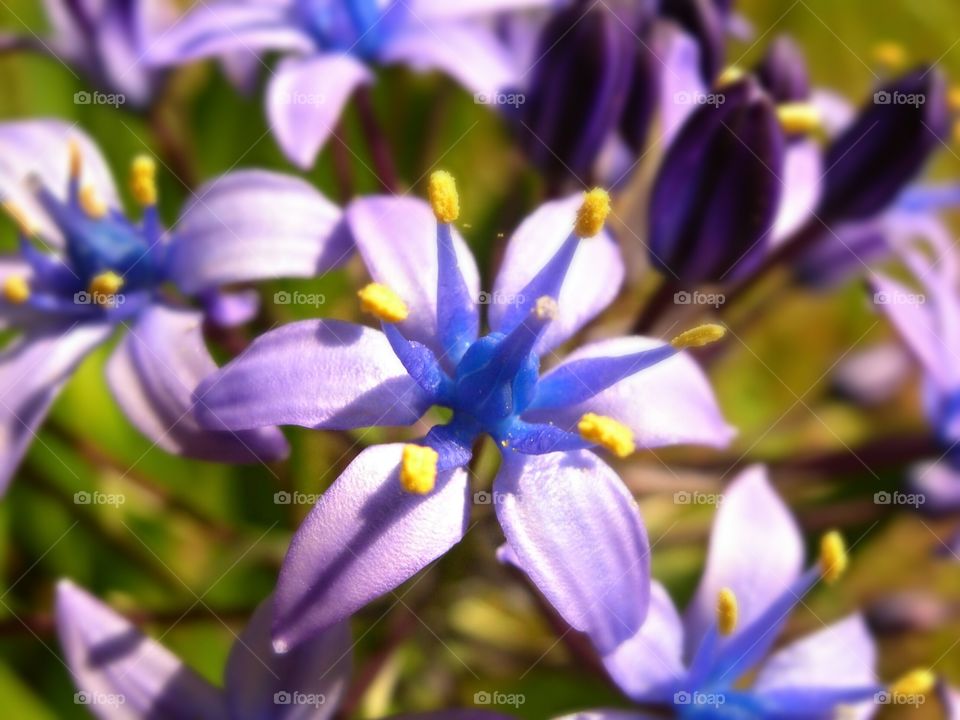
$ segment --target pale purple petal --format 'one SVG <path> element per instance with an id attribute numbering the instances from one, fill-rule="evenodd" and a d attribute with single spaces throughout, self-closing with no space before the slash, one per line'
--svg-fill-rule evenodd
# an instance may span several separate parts
<path id="1" fill-rule="evenodd" d="M 56 620 L 61 647 L 78 692 L 76 701 L 104 720 L 130 720 L 134 718 L 160 718 L 182 720 L 201 717 L 212 720 L 226 720 L 227 714 L 220 691 L 209 684 L 160 644 L 148 637 L 122 616 L 70 581 L 61 580 L 56 588 Z"/>
<path id="2" fill-rule="evenodd" d="M 280 651 L 285 651 L 310 638 L 317 632 L 351 615 L 369 602 L 393 590 L 443 554 L 463 537 L 469 518 L 468 473 L 461 468 L 439 474 L 435 489 L 425 496 L 406 493 L 399 482 L 399 466 L 403 444 L 373 446 L 363 451 L 324 494 L 294 537 L 280 573 L 275 604 L 274 645 Z"/>
<path id="3" fill-rule="evenodd" d="M 747 627 L 780 595 L 795 581 L 801 572 L 804 553 L 802 536 L 788 508 L 772 487 L 762 466 L 754 466 L 740 473 L 721 495 L 723 499 L 714 521 L 705 569 L 696 593 L 685 614 L 686 633 L 685 638 L 687 656 L 692 657 L 708 627 L 716 621 L 717 596 L 722 588 L 731 588 L 738 599 L 740 627 Z"/>
<path id="4" fill-rule="evenodd" d="M 399 327 L 407 338 L 424 344 L 440 356 L 443 352 L 437 333 L 437 222 L 429 206 L 419 199 L 392 197 L 372 197 L 354 201 L 345 211 L 354 241 L 374 281 L 386 285 L 399 295 L 409 307 L 410 315 Z M 458 263 L 470 294 L 476 298 L 480 298 L 479 275 L 472 253 L 455 228 L 453 234 Z"/>
<path id="5" fill-rule="evenodd" d="M 557 4 L 557 0 L 458 0 L 454 2 L 447 0 L 410 0 L 409 6 L 412 15 L 427 18 L 453 18 L 541 8 L 548 8 Z"/>
<path id="6" fill-rule="evenodd" d="M 844 95 L 825 88 L 818 88 L 811 91 L 811 102 L 816 109 L 819 120 L 828 137 L 832 138 L 837 136 L 851 124 L 856 116 L 856 107 Z"/>
<path id="7" fill-rule="evenodd" d="M 64 384 L 85 356 L 110 335 L 112 327 L 108 325 L 81 325 L 68 328 L 50 329 L 42 333 L 29 333 L 18 338 L 0 354 L 0 494 L 5 491 L 11 477 L 33 439 L 48 410 Z"/>
<path id="8" fill-rule="evenodd" d="M 318 154 L 336 127 L 344 107 L 355 89 L 372 81 L 373 76 L 362 62 L 350 55 L 330 53 L 305 57 L 289 57 L 282 60 L 276 68 L 267 88 L 267 112 L 272 131 L 285 155 L 304 170 L 312 168 Z"/>
<path id="9" fill-rule="evenodd" d="M 544 353 L 563 343 L 608 306 L 618 294 L 624 275 L 624 265 L 619 249 L 609 233 L 604 231 L 597 236 L 580 242 L 559 294 L 557 316 L 540 339 L 536 347 L 537 352 Z M 494 292 L 490 299 L 489 320 L 492 329 L 498 329 L 511 305 L 517 302 L 525 287 L 556 253 L 573 231 L 577 211 L 583 201 L 582 193 L 560 200 L 545 203 L 523 221 L 510 239 L 494 284 Z"/>
<path id="10" fill-rule="evenodd" d="M 378 55 L 383 64 L 405 63 L 420 71 L 438 70 L 447 74 L 473 93 L 490 94 L 506 88 L 515 86 L 519 79 L 519 73 L 508 50 L 493 31 L 480 25 L 454 22 L 432 22 L 425 24 L 421 18 L 410 22 L 410 27 L 388 39 Z"/>
<path id="11" fill-rule="evenodd" d="M 662 692 L 656 692 L 661 688 L 670 686 L 681 680 L 686 672 L 683 661 L 683 626 L 679 615 L 665 588 L 658 582 L 654 581 L 651 588 L 649 612 L 645 622 L 636 634 L 622 643 L 603 658 L 605 667 L 622 691 L 633 699 L 661 699 Z"/>
<path id="12" fill-rule="evenodd" d="M 145 59 L 138 27 L 132 27 L 131 23 L 137 23 L 138 18 L 131 18 L 131 9 L 123 3 L 107 2 L 96 20 L 96 33 L 95 46 L 99 55 L 107 87 L 124 94 L 124 101 L 141 107 L 149 101 L 154 87 L 153 83 L 155 70 L 150 67 Z M 148 4 L 141 1 L 138 5 Z"/>
<path id="13" fill-rule="evenodd" d="M 853 352 L 838 364 L 834 372 L 832 383 L 840 391 L 857 402 L 869 406 L 878 405 L 888 401 L 903 387 L 908 378 L 912 367 L 910 358 L 900 344 L 893 342 L 879 343 L 859 352 Z"/>
<path id="14" fill-rule="evenodd" d="M 660 49 L 659 56 L 662 62 L 660 101 L 659 143 L 666 149 L 687 118 L 698 106 L 697 102 L 702 102 L 708 90 L 704 85 L 700 71 L 700 52 L 696 39 L 669 23 L 655 27 L 653 40 L 655 48 Z"/>
<path id="15" fill-rule="evenodd" d="M 615 472 L 590 451 L 524 456 L 507 451 L 494 486 L 498 494 L 497 515 L 517 563 L 564 619 L 575 629 L 588 633 L 600 652 L 607 653 L 636 633 L 646 618 L 650 588 L 650 563 L 648 538 L 636 504 Z"/>
<path id="16" fill-rule="evenodd" d="M 597 709 L 578 712 L 557 718 L 554 720 L 656 720 L 664 718 L 659 714 L 652 714 L 636 711 L 609 709 Z"/>
<path id="17" fill-rule="evenodd" d="M 820 198 L 821 190 L 820 180 L 823 174 L 822 159 L 822 152 L 818 144 L 813 140 L 803 139 L 789 144 L 785 154 L 782 181 L 784 187 L 779 208 L 771 234 L 771 242 L 776 243 L 786 238 L 810 220 Z"/>
<path id="18" fill-rule="evenodd" d="M 69 178 L 70 157 L 69 144 L 71 140 L 78 142 L 83 158 L 83 166 L 80 181 L 82 186 L 91 186 L 110 207 L 120 207 L 115 185 L 105 160 L 93 140 L 74 124 L 61 121 L 44 119 L 0 123 L 0 197 L 19 206 L 47 241 L 62 245 L 63 239 L 60 231 L 41 208 L 24 180 L 33 175 L 56 197 L 66 200 Z"/>
<path id="19" fill-rule="evenodd" d="M 941 682 L 940 690 L 939 694 L 946 713 L 946 720 L 960 720 L 960 691 L 952 687 L 948 686 L 945 682 Z"/>
<path id="20" fill-rule="evenodd" d="M 77 62 L 88 46 L 88 39 L 78 19 L 77 11 L 69 5 L 79 6 L 80 12 L 88 17 L 92 17 L 90 3 L 86 0 L 82 0 L 78 3 L 71 3 L 66 0 L 42 0 L 44 8 L 44 13 L 51 29 L 51 35 L 43 41 L 58 55 L 65 61 Z"/>
<path id="21" fill-rule="evenodd" d="M 931 513 L 950 512 L 960 509 L 960 473 L 951 463 L 945 460 L 926 462 L 911 467 L 909 471 L 909 484 L 911 493 L 917 495 L 918 509 Z"/>
<path id="22" fill-rule="evenodd" d="M 339 228 L 342 212 L 307 182 L 297 177 L 262 170 L 244 170 L 227 174 L 204 185 L 181 214 L 170 249 L 169 272 L 183 291 L 190 293 L 225 284 L 283 277 L 312 277 L 345 262 L 351 254 L 350 240 Z"/>
<path id="23" fill-rule="evenodd" d="M 211 431 L 200 426 L 194 415 L 193 393 L 199 383 L 218 369 L 204 343 L 202 331 L 203 316 L 199 312 L 173 309 L 157 305 L 144 311 L 118 345 L 107 366 L 107 378 L 116 400 L 133 424 L 157 446 L 171 453 L 217 462 L 251 462 L 276 460 L 285 457 L 289 449 L 281 431 L 270 427 L 241 432 Z"/>
<path id="24" fill-rule="evenodd" d="M 260 307 L 260 296 L 258 291 L 253 289 L 243 291 L 227 292 L 216 290 L 208 290 L 201 293 L 199 299 L 203 305 L 205 318 L 209 322 L 221 328 L 230 328 L 242 325 L 256 317 Z"/>
<path id="25" fill-rule="evenodd" d="M 627 378 L 578 405 L 529 413 L 530 419 L 553 422 L 564 429 L 573 430 L 584 413 L 591 412 L 611 417 L 631 427 L 638 447 L 651 448 L 677 444 L 704 445 L 721 448 L 726 446 L 736 432 L 724 419 L 706 375 L 692 357 L 685 353 L 680 353 Z M 573 352 L 556 369 L 585 358 L 612 357 L 637 353 L 663 345 L 662 341 L 634 336 L 602 341 L 585 346 Z"/>
<path id="26" fill-rule="evenodd" d="M 271 640 L 272 598 L 268 598 L 258 608 L 230 652 L 225 675 L 225 693 L 231 720 L 323 720 L 331 716 L 337 709 L 349 682 L 351 672 L 352 644 L 348 622 L 338 623 L 299 646 L 292 652 L 280 656 L 274 651 Z M 282 703 L 287 698 L 298 702 Z"/>
<path id="27" fill-rule="evenodd" d="M 242 430 L 275 425 L 293 425 L 330 429 L 347 429 L 377 425 L 404 425 L 414 423 L 431 404 L 394 355 L 386 338 L 380 331 L 349 323 L 331 320 L 312 320 L 293 323 L 262 335 L 241 355 L 203 383 L 196 392 L 201 401 L 196 413 L 203 425 L 212 428 Z"/>

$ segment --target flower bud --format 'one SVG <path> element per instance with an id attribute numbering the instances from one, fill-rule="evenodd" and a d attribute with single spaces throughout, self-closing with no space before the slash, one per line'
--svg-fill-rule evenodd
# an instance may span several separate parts
<path id="1" fill-rule="evenodd" d="M 789 36 L 781 35 L 771 43 L 764 57 L 756 67 L 754 72 L 758 80 L 774 101 L 779 104 L 802 101 L 809 99 L 811 87 L 807 64 L 801 49 Z"/>
<path id="2" fill-rule="evenodd" d="M 706 85 L 712 85 L 714 80 L 719 74 L 723 64 L 726 46 L 726 14 L 721 4 L 713 0 L 662 0 L 659 15 L 664 18 L 673 20 L 683 29 L 695 38 L 700 48 L 700 71 Z"/>

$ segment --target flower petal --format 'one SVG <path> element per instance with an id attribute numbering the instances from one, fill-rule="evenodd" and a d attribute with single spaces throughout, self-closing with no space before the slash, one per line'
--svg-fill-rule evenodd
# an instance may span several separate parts
<path id="1" fill-rule="evenodd" d="M 272 130 L 280 146 L 288 158 L 304 170 L 312 167 L 318 153 L 326 142 L 338 122 L 344 106 L 355 89 L 372 81 L 372 75 L 363 63 L 348 54 L 321 54 L 303 58 L 287 57 L 278 64 L 267 90 L 267 111 Z"/>
<path id="2" fill-rule="evenodd" d="M 199 717 L 226 720 L 227 714 L 220 691 L 201 678 L 159 643 L 147 637 L 126 619 L 88 593 L 67 580 L 58 582 L 56 593 L 56 618 L 58 632 L 66 661 L 78 689 L 75 701 L 84 704 L 98 716 L 107 720 L 150 717 L 183 718 Z"/>
<path id="3" fill-rule="evenodd" d="M 779 207 L 772 231 L 771 243 L 775 244 L 786 238 L 810 219 L 819 201 L 821 192 L 820 181 L 823 171 L 821 150 L 815 141 L 805 139 L 788 144 L 784 159 L 782 184 L 787 190 L 781 194 Z"/>
<path id="4" fill-rule="evenodd" d="M 387 197 L 372 197 L 355 201 L 345 209 L 346 217 L 356 245 L 374 281 L 388 286 L 404 300 L 410 311 L 408 319 L 399 325 L 407 339 L 422 343 L 442 357 L 443 351 L 438 338 L 436 309 L 438 265 L 436 229 L 437 221 L 426 202 L 411 198 Z M 459 266 L 471 296 L 480 299 L 479 275 L 474 258 L 459 233 L 454 228 L 453 237 Z"/>
<path id="5" fill-rule="evenodd" d="M 0 495 L 5 490 L 10 478 L 36 434 L 37 429 L 63 385 L 85 356 L 110 335 L 112 325 L 79 325 L 67 328 L 59 327 L 24 335 L 17 339 L 0 354 Z"/>
<path id="6" fill-rule="evenodd" d="M 910 468 L 908 477 L 911 492 L 918 495 L 919 508 L 928 513 L 941 513 L 952 512 L 960 509 L 960 474 L 950 461 L 944 460 L 924 462 Z"/>
<path id="7" fill-rule="evenodd" d="M 196 393 L 200 403 L 196 413 L 202 425 L 212 428 L 242 430 L 275 425 L 293 425 L 330 429 L 347 429 L 377 425 L 402 425 L 414 423 L 431 403 L 405 371 L 382 333 L 369 328 L 339 321 L 314 320 L 293 323 L 260 336 L 246 351 L 200 385 Z"/>
<path id="8" fill-rule="evenodd" d="M 494 331 L 500 329 L 513 305 L 537 300 L 521 297 L 526 286 L 557 252 L 573 231 L 577 211 L 582 203 L 582 194 L 543 204 L 518 227 L 507 246 L 494 286 L 494 293 L 490 299 L 489 322 Z M 596 237 L 581 241 L 567 273 L 558 298 L 558 313 L 537 344 L 535 351 L 542 354 L 563 343 L 606 308 L 618 293 L 624 277 L 624 266 L 619 249 L 610 234 L 605 231 Z"/>
<path id="9" fill-rule="evenodd" d="M 707 377 L 694 360 L 687 353 L 680 353 L 619 382 L 588 400 L 572 406 L 529 413 L 523 417 L 543 422 L 550 421 L 565 429 L 573 430 L 584 413 L 592 412 L 612 417 L 632 429 L 638 447 L 651 448 L 677 444 L 690 444 L 725 447 L 736 432 L 725 422 Z M 614 357 L 646 351 L 664 345 L 660 340 L 633 336 L 602 341 L 585 346 L 573 352 L 556 368 L 545 375 L 540 382 L 549 385 L 552 374 L 576 362 L 592 358 Z"/>
<path id="10" fill-rule="evenodd" d="M 118 345 L 107 366 L 107 378 L 117 402 L 137 428 L 157 445 L 170 453 L 219 462 L 251 462 L 275 460 L 286 456 L 289 450 L 281 431 L 272 427 L 240 432 L 214 431 L 201 427 L 195 418 L 193 393 L 199 383 L 218 369 L 209 354 L 202 336 L 202 314 L 192 311 L 176 310 L 161 306 L 153 306 L 145 310 Z"/>
<path id="11" fill-rule="evenodd" d="M 699 99 L 707 92 L 700 71 L 700 48 L 693 37 L 672 24 L 655 25 L 652 38 L 655 54 L 662 58 L 660 113 L 660 142 L 663 148 L 668 147 L 688 117 L 698 106 Z"/>
<path id="12" fill-rule="evenodd" d="M 373 446 L 363 451 L 325 493 L 295 535 L 281 570 L 275 603 L 274 644 L 278 651 L 290 649 L 332 624 L 341 621 L 371 601 L 393 590 L 447 551 L 463 537 L 469 518 L 468 473 L 461 468 L 439 474 L 435 490 L 424 496 L 404 492 L 398 476 L 403 444 Z"/>
<path id="13" fill-rule="evenodd" d="M 506 452 L 494 486 L 499 494 L 496 513 L 518 565 L 572 627 L 587 633 L 600 652 L 606 654 L 637 633 L 647 614 L 650 586 L 649 544 L 638 507 L 615 472 L 592 453 L 585 451 L 528 456 Z"/>
<path id="14" fill-rule="evenodd" d="M 352 643 L 348 622 L 338 623 L 286 655 L 276 654 L 271 643 L 272 597 L 261 604 L 231 650 L 225 674 L 225 693 L 231 720 L 324 720 L 335 712 L 347 687 L 351 671 Z"/>
<path id="15" fill-rule="evenodd" d="M 497 13 L 547 7 L 556 4 L 554 0 L 459 0 L 455 4 L 446 0 L 410 0 L 411 14 L 422 17 L 439 18 L 456 18 L 466 16 Z"/>
<path id="16" fill-rule="evenodd" d="M 685 614 L 687 656 L 692 657 L 707 630 L 716 620 L 717 597 L 722 588 L 730 588 L 737 597 L 739 610 L 738 626 L 747 627 L 800 576 L 804 553 L 801 534 L 788 508 L 770 485 L 764 466 L 753 466 L 740 473 L 726 489 L 712 529 L 706 566 L 696 593 Z"/>
<path id="17" fill-rule="evenodd" d="M 334 267 L 348 259 L 351 249 L 350 240 L 337 228 L 342 216 L 340 210 L 303 179 L 268 171 L 246 170 L 229 173 L 206 184 L 181 213 L 170 250 L 169 272 L 184 292 L 193 293 L 223 284 L 287 277 L 311 277 Z"/>

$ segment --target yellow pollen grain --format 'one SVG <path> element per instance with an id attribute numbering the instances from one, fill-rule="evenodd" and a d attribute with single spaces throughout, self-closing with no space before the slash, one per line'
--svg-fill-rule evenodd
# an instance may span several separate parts
<path id="1" fill-rule="evenodd" d="M 840 532 L 836 530 L 828 531 L 822 538 L 820 545 L 820 560 L 823 579 L 829 583 L 834 583 L 843 575 L 848 565 L 849 561 L 844 540 Z"/>
<path id="2" fill-rule="evenodd" d="M 94 301 L 100 303 L 108 303 L 122 288 L 124 284 L 124 279 L 119 275 L 112 271 L 106 271 L 95 276 L 90 282 L 89 291 L 93 297 Z"/>
<path id="3" fill-rule="evenodd" d="M 131 166 L 131 190 L 137 202 L 143 206 L 151 206 L 156 204 L 158 195 L 156 183 L 156 164 L 153 158 L 142 154 L 134 159 Z"/>
<path id="4" fill-rule="evenodd" d="M 781 103 L 777 108 L 777 116 L 785 132 L 792 135 L 799 135 L 808 134 L 820 128 L 820 117 L 818 109 L 812 103 L 802 102 Z"/>
<path id="5" fill-rule="evenodd" d="M 601 232 L 608 217 L 611 212 L 611 201 L 608 192 L 600 188 L 595 188 L 585 193 L 582 204 L 578 210 L 575 225 L 575 232 L 578 237 L 585 239 L 594 237 Z"/>
<path id="6" fill-rule="evenodd" d="M 720 590 L 718 594 L 717 605 L 717 624 L 719 633 L 724 636 L 730 636 L 735 630 L 738 623 L 738 602 L 735 594 L 731 589 L 725 587 Z"/>
<path id="7" fill-rule="evenodd" d="M 635 452 L 635 444 L 632 431 L 625 425 L 611 418 L 593 413 L 586 413 L 581 418 L 577 427 L 579 433 L 585 440 L 604 447 L 618 457 L 624 458 Z"/>
<path id="8" fill-rule="evenodd" d="M 903 67 L 907 62 L 907 53 L 903 45 L 899 43 L 891 41 L 885 41 L 875 44 L 872 50 L 872 55 L 875 61 L 886 68 L 891 70 L 895 70 Z"/>
<path id="9" fill-rule="evenodd" d="M 26 278 L 19 276 L 10 276 L 4 280 L 2 288 L 3 296 L 6 301 L 12 304 L 19 305 L 28 301 L 31 293 L 29 284 Z"/>
<path id="10" fill-rule="evenodd" d="M 108 208 L 105 203 L 100 197 L 95 187 L 89 185 L 84 187 L 80 190 L 79 199 L 81 207 L 86 215 L 93 219 L 101 219 L 107 215 Z"/>
<path id="11" fill-rule="evenodd" d="M 405 321 L 409 314 L 408 307 L 400 297 L 387 286 L 376 283 L 370 283 L 358 292 L 362 310 L 385 322 L 394 323 Z"/>
<path id="12" fill-rule="evenodd" d="M 936 683 L 936 677 L 931 671 L 923 669 L 916 669 L 909 672 L 890 685 L 889 689 L 890 695 L 899 696 L 909 695 L 916 696 L 923 696 L 930 692 L 934 687 Z"/>
<path id="13" fill-rule="evenodd" d="M 458 219 L 460 212 L 460 202 L 455 179 L 449 172 L 440 170 L 432 173 L 429 179 L 428 188 L 429 202 L 438 221 L 442 223 L 452 223 Z"/>
<path id="14" fill-rule="evenodd" d="M 20 233 L 26 236 L 34 236 L 37 232 L 36 227 L 22 208 L 18 205 L 10 201 L 2 201 L 2 209 L 16 224 Z"/>
<path id="15" fill-rule="evenodd" d="M 679 350 L 696 347 L 701 347 L 721 340 L 726 335 L 726 328 L 721 325 L 715 324 L 705 324 L 687 330 L 675 337 L 671 341 L 671 345 L 675 348 Z"/>
<path id="16" fill-rule="evenodd" d="M 732 84 L 743 78 L 745 74 L 742 68 L 735 65 L 730 65 L 721 72 L 717 79 L 717 87 L 723 87 Z"/>
<path id="17" fill-rule="evenodd" d="M 71 138 L 68 142 L 69 172 L 71 178 L 79 178 L 82 172 L 83 158 L 80 143 L 75 139 Z"/>
<path id="18" fill-rule="evenodd" d="M 557 302 L 554 298 L 545 295 L 537 299 L 533 312 L 536 318 L 542 321 L 551 321 L 556 318 L 558 311 L 558 306 Z"/>
<path id="19" fill-rule="evenodd" d="M 430 447 L 408 444 L 403 447 L 400 474 L 400 481 L 404 490 L 410 493 L 422 495 L 430 493 L 435 488 L 437 473 L 438 453 Z"/>

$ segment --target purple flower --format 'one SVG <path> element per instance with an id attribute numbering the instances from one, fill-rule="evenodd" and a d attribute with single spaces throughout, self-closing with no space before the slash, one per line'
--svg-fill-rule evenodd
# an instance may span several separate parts
<path id="1" fill-rule="evenodd" d="M 285 276 L 311 276 L 345 258 L 352 248 L 333 231 L 343 213 L 300 179 L 259 171 L 237 171 L 206 184 L 184 209 L 172 231 L 162 228 L 156 205 L 155 167 L 151 158 L 141 157 L 133 163 L 132 190 L 142 207 L 142 218 L 133 221 L 123 212 L 111 174 L 92 140 L 65 122 L 40 120 L 0 124 L 0 196 L 20 227 L 20 252 L 0 257 L 0 327 L 20 333 L 0 355 L 0 485 L 4 489 L 63 384 L 86 355 L 120 328 L 128 330 L 107 364 L 107 378 L 115 397 L 134 425 L 166 451 L 214 461 L 250 461 L 283 457 L 287 444 L 275 427 L 239 433 L 206 431 L 191 417 L 192 393 L 199 381 L 216 368 L 202 340 L 203 313 L 178 304 L 170 289 L 196 295 L 209 306 L 211 321 L 240 321 L 250 314 L 250 298 L 217 294 L 220 285 Z"/>
<path id="2" fill-rule="evenodd" d="M 419 200 L 389 197 L 358 199 L 346 212 L 353 238 L 375 282 L 360 292 L 362 304 L 382 321 L 382 331 L 328 319 L 295 323 L 259 338 L 248 351 L 200 386 L 198 416 L 206 427 L 239 430 L 282 424 L 332 429 L 412 424 L 433 404 L 449 408 L 452 416 L 417 444 L 376 446 L 363 451 L 327 491 L 294 538 L 281 574 L 276 601 L 276 647 L 289 648 L 399 585 L 458 542 L 466 530 L 470 504 L 468 463 L 476 440 L 489 434 L 504 456 L 492 498 L 513 554 L 573 627 L 593 630 L 605 646 L 612 647 L 638 629 L 645 613 L 648 584 L 647 541 L 638 511 L 615 472 L 589 450 L 602 445 L 623 456 L 635 448 L 687 443 L 724 446 L 731 437 L 703 373 L 679 348 L 712 340 L 722 333 L 713 325 L 687 332 L 670 344 L 633 336 L 586 345 L 541 377 L 540 364 L 614 300 L 623 278 L 623 264 L 613 239 L 602 230 L 610 202 L 603 190 L 545 204 L 521 225 L 510 242 L 492 293 L 480 293 L 476 264 L 452 224 L 460 210 L 452 177 L 441 171 L 430 178 L 432 209 Z M 478 300 L 487 306 L 491 333 L 480 338 Z M 619 620 L 610 620 L 602 604 L 614 597 Z M 597 547 L 603 536 L 611 547 Z"/>
<path id="3" fill-rule="evenodd" d="M 227 661 L 222 688 L 214 687 L 159 643 L 143 634 L 136 626 L 72 582 L 62 579 L 56 590 L 56 623 L 67 665 L 78 690 L 73 699 L 102 720 L 147 720 L 151 718 L 223 720 L 322 720 L 334 716 L 349 685 L 353 646 L 347 621 L 338 623 L 287 655 L 277 655 L 270 644 L 270 601 L 262 603 L 232 647 Z M 441 720 L 497 720 L 507 717 L 496 713 L 449 711 L 408 716 Z"/>
<path id="4" fill-rule="evenodd" d="M 803 539 L 788 509 L 771 487 L 761 466 L 746 470 L 728 486 L 714 524 L 705 571 L 689 607 L 681 617 L 662 585 L 653 583 L 648 619 L 639 632 L 611 651 L 596 643 L 611 677 L 629 697 L 641 704 L 671 708 L 674 717 L 719 720 L 816 720 L 832 716 L 843 704 L 856 706 L 855 717 L 869 717 L 879 694 L 892 693 L 898 703 L 931 690 L 934 678 L 928 671 L 915 671 L 886 689 L 874 675 L 875 646 L 859 613 L 770 652 L 791 611 L 819 581 L 836 582 L 848 562 L 842 539 L 836 531 L 824 535 L 819 561 L 803 570 Z M 599 711 L 572 717 L 593 718 L 652 718 L 656 715 Z M 749 686 L 742 683 L 744 676 L 756 672 Z"/>
<path id="5" fill-rule="evenodd" d="M 309 169 L 332 131 L 349 96 L 359 86 L 373 81 L 367 63 L 389 64 L 406 63 L 419 70 L 441 69 L 477 95 L 489 96 L 514 83 L 517 72 L 505 48 L 490 29 L 475 21 L 477 16 L 513 9 L 549 5 L 553 0 L 285 0 L 252 3 L 241 0 L 222 0 L 197 7 L 155 40 L 147 56 L 154 65 L 172 65 L 224 53 L 254 55 L 270 51 L 288 53 L 272 73 L 267 90 L 267 114 L 275 137 L 290 161 Z"/>

